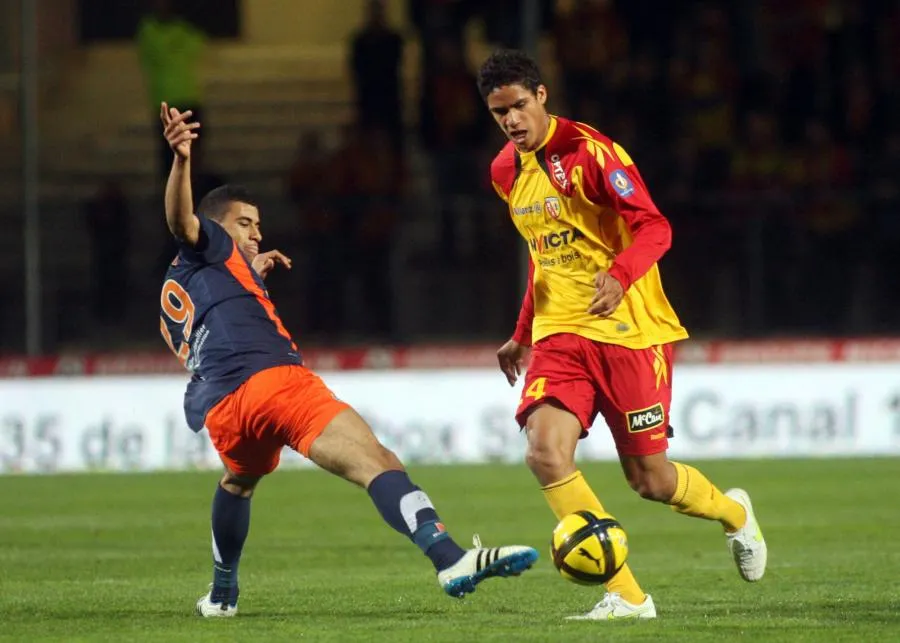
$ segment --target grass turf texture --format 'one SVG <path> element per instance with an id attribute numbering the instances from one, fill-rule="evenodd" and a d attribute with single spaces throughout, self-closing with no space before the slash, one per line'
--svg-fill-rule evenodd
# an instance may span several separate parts
<path id="1" fill-rule="evenodd" d="M 588 609 L 603 591 L 569 584 L 559 577 L 549 561 L 548 540 L 555 522 L 525 466 L 412 468 L 412 478 L 427 490 L 452 533 L 463 546 L 478 531 L 487 545 L 519 543 L 537 546 L 543 558 L 521 579 L 491 579 L 465 600 L 450 599 L 440 591 L 427 560 L 408 542 L 383 524 L 364 492 L 318 471 L 282 471 L 263 481 L 253 502 L 251 531 L 241 566 L 241 613 L 236 620 L 205 620 L 192 616 L 194 601 L 204 592 L 211 575 L 208 514 L 216 473 L 0 477 L 0 641 L 215 641 L 230 640 L 397 641 L 549 641 L 614 640 L 719 641 L 732 639 L 778 641 L 884 641 L 900 639 L 900 549 L 897 545 L 900 509 L 895 495 L 900 474 L 899 459 L 707 462 L 698 465 L 720 487 L 745 486 L 751 493 L 770 548 L 768 575 L 758 584 L 741 582 L 717 524 L 677 515 L 668 508 L 643 501 L 629 490 L 614 462 L 582 467 L 593 487 L 629 532 L 632 565 L 644 588 L 655 596 L 659 617 L 655 622 L 565 622 L 563 616 Z"/>

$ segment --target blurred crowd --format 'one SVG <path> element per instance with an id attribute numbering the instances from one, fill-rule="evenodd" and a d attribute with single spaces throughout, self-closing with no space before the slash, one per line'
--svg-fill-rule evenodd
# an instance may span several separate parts
<path id="1" fill-rule="evenodd" d="M 541 3 L 540 37 L 553 43 L 551 60 L 544 60 L 553 111 L 591 123 L 630 150 L 662 211 L 673 221 L 675 244 L 664 265 L 664 278 L 686 323 L 701 332 L 721 330 L 745 335 L 892 332 L 900 321 L 897 245 L 900 240 L 900 130 L 893 115 L 900 112 L 900 8 L 896 2 L 873 0 L 686 1 L 626 0 L 563 0 Z M 437 203 L 438 249 L 441 264 L 457 261 L 459 214 L 453 198 L 466 192 L 488 197 L 487 164 L 501 143 L 474 87 L 475 64 L 467 59 L 466 24 L 478 19 L 493 46 L 515 46 L 521 39 L 520 1 L 489 2 L 410 0 L 409 13 L 420 43 L 421 69 L 417 109 L 403 121 L 401 74 L 403 36 L 387 24 L 377 1 L 350 45 L 359 126 L 367 132 L 366 152 L 348 151 L 349 159 L 369 158 L 350 183 L 340 183 L 347 209 L 361 221 L 359 258 L 365 266 L 389 249 L 391 210 L 404 188 L 404 143 L 411 139 L 428 153 Z M 330 252 L 327 229 L 311 240 L 317 251 Z M 359 207 L 374 209 L 371 216 L 358 213 Z M 383 283 L 368 292 L 383 292 Z"/>
<path id="2" fill-rule="evenodd" d="M 744 331 L 752 334 L 882 332 L 894 330 L 898 321 L 895 245 L 899 239 L 897 178 L 900 165 L 900 131 L 893 115 L 898 113 L 900 8 L 896 2 L 856 0 L 800 0 L 720 3 L 631 1 L 578 1 L 554 23 L 556 48 L 568 109 L 578 118 L 592 122 L 630 149 L 662 210 L 672 219 L 676 238 L 667 278 L 676 282 L 679 307 L 692 325 L 702 327 L 709 316 L 732 315 Z"/>
<path id="3" fill-rule="evenodd" d="M 674 226 L 674 247 L 663 261 L 663 281 L 684 322 L 695 334 L 726 333 L 733 336 L 892 333 L 900 323 L 900 283 L 896 248 L 900 240 L 900 132 L 894 115 L 900 112 L 900 3 L 886 0 L 739 0 L 729 2 L 636 0 L 540 0 L 538 26 L 552 112 L 588 122 L 623 145 L 635 159 L 657 204 Z M 346 125 L 336 150 L 323 144 L 320 131 L 303 133 L 295 162 L 285 176 L 286 196 L 299 218 L 297 248 L 316 269 L 305 278 L 303 331 L 340 343 L 347 328 L 373 338 L 398 341 L 392 261 L 404 224 L 404 206 L 424 179 L 434 231 L 418 268 L 438 274 L 466 262 L 473 254 L 506 263 L 510 330 L 521 291 L 519 245 L 508 222 L 485 226 L 503 210 L 489 186 L 488 165 L 503 141 L 476 91 L 470 27 L 475 22 L 490 46 L 517 46 L 523 39 L 521 12 L 526 0 L 407 0 L 408 18 L 416 33 L 403 33 L 389 23 L 381 2 L 371 1 L 347 49 L 355 100 L 356 119 Z M 403 54 L 412 36 L 419 42 L 418 88 L 404 87 Z M 360 327 L 344 289 L 349 280 L 357 284 L 366 320 Z"/>

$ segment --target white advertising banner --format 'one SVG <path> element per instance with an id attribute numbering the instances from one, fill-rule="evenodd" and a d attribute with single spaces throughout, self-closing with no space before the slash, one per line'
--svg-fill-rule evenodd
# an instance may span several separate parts
<path id="1" fill-rule="evenodd" d="M 820 364 L 816 365 L 687 365 L 676 369 L 670 422 L 676 432 L 669 451 L 674 458 L 771 457 L 900 454 L 900 364 Z M 193 434 L 186 426 L 181 409 L 185 378 L 177 376 L 138 376 L 133 377 L 35 378 L 0 380 L 0 473 L 102 470 L 110 471 L 215 468 L 220 465 L 205 433 Z M 381 440 L 407 463 L 522 461 L 525 443 L 512 417 L 521 391 L 509 388 L 501 374 L 493 370 L 399 371 L 324 372 L 323 377 L 340 398 L 352 404 L 371 424 Z M 612 441 L 600 417 L 590 436 L 579 445 L 580 459 L 610 459 L 616 457 Z M 286 451 L 282 466 L 303 466 L 302 457 Z"/>

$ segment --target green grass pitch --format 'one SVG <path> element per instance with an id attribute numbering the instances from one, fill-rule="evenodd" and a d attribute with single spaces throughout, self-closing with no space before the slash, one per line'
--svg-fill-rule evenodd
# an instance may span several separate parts
<path id="1" fill-rule="evenodd" d="M 770 548 L 768 575 L 757 585 L 741 581 L 728 554 L 719 525 L 678 515 L 665 507 L 641 500 L 627 488 L 616 463 L 587 464 L 582 468 L 609 510 L 621 520 L 630 537 L 632 567 L 645 589 L 654 595 L 660 617 L 655 622 L 564 622 L 563 616 L 589 608 L 603 590 L 570 585 L 557 575 L 546 552 L 554 520 L 525 466 L 414 467 L 411 477 L 428 491 L 452 534 L 464 545 L 476 531 L 487 544 L 521 543 L 536 546 L 543 556 L 534 569 L 518 579 L 491 579 L 465 600 L 450 599 L 440 591 L 427 560 L 410 543 L 383 524 L 363 491 L 318 471 L 282 471 L 263 481 L 253 502 L 253 521 L 241 568 L 241 613 L 236 619 L 209 621 L 192 616 L 194 602 L 205 590 L 210 576 L 209 505 L 217 476 L 215 472 L 135 475 L 87 475 L 48 477 L 0 477 L 0 641 L 36 641 L 504 641 L 860 641 L 900 641 L 900 459 L 699 462 L 698 467 L 722 488 L 740 485 L 750 490 Z"/>

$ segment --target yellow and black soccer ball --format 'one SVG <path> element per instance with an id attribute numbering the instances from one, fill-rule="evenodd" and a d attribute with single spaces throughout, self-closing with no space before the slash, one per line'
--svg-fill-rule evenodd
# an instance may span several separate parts
<path id="1" fill-rule="evenodd" d="M 626 533 L 619 522 L 610 514 L 581 510 L 565 516 L 554 529 L 551 541 L 551 556 L 554 564 L 563 578 L 579 584 L 593 585 L 605 583 L 613 577 L 625 563 L 628 555 L 628 545 Z"/>

